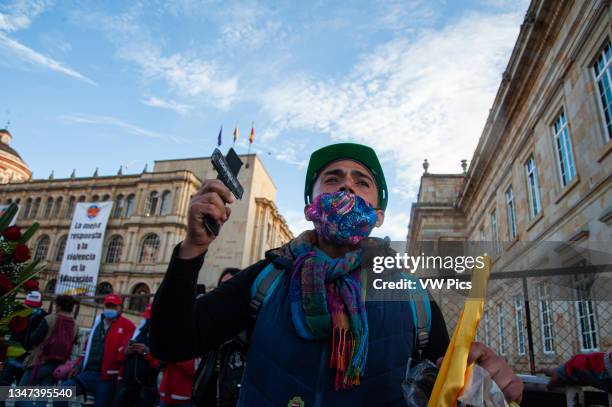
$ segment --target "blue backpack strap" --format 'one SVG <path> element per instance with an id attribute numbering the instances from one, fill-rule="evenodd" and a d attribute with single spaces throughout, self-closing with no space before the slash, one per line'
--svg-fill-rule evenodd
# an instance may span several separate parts
<path id="1" fill-rule="evenodd" d="M 421 351 L 426 348 L 429 343 L 429 336 L 431 328 L 431 304 L 427 290 L 422 288 L 417 278 L 411 275 L 401 272 L 402 277 L 416 282 L 414 283 L 415 289 L 410 289 L 409 291 L 410 301 L 409 302 L 415 325 L 415 330 L 416 346 L 417 350 Z"/>
<path id="2" fill-rule="evenodd" d="M 284 272 L 291 267 L 291 261 L 280 257 L 277 257 L 271 262 L 259 273 L 251 287 L 251 298 L 249 306 L 250 310 L 250 315 L 254 320 L 257 316 L 261 307 L 276 289 Z"/>

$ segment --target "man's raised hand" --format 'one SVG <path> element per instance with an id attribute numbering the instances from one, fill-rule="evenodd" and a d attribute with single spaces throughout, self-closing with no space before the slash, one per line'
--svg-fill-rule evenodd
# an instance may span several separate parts
<path id="1" fill-rule="evenodd" d="M 188 215 L 188 224 L 187 235 L 185 239 L 181 244 L 178 255 L 181 258 L 193 258 L 205 252 L 210 244 L 217 237 L 208 231 L 204 224 L 204 219 L 207 215 L 219 224 L 222 225 L 228 220 L 231 213 L 230 207 L 226 206 L 226 202 L 230 204 L 234 202 L 234 198 L 231 192 L 220 180 L 214 179 L 208 179 L 203 182 L 200 188 L 190 201 Z"/>

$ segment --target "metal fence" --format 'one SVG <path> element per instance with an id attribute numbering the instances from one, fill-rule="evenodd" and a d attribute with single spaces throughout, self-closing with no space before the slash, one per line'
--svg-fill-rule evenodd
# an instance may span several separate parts
<path id="1" fill-rule="evenodd" d="M 612 301 L 609 297 L 612 292 L 612 273 L 608 267 L 587 266 L 587 267 L 492 274 L 488 287 L 483 316 L 480 323 L 476 338 L 506 358 L 508 362 L 517 372 L 535 374 L 537 369 L 545 367 L 555 367 L 579 353 L 609 350 L 612 340 Z M 445 317 L 450 335 L 454 330 L 465 298 L 458 295 L 454 297 L 447 292 L 441 293 L 431 292 L 432 296 L 438 303 Z"/>

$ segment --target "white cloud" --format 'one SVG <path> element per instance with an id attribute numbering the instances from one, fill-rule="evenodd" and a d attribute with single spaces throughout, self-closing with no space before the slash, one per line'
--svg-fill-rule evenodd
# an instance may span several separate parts
<path id="1" fill-rule="evenodd" d="M 50 0 L 17 0 L 8 4 L 0 5 L 0 49 L 11 55 L 12 58 L 17 58 L 27 63 L 43 67 L 69 76 L 95 86 L 98 85 L 94 81 L 71 68 L 52 58 L 34 50 L 11 38 L 6 34 L 29 28 L 35 18 L 42 13 L 54 3 Z"/>
<path id="2" fill-rule="evenodd" d="M 42 54 L 0 33 L 0 48 L 25 62 L 47 68 L 54 71 L 59 72 L 87 83 L 91 85 L 97 86 L 96 82 L 76 71 L 64 65 L 58 61 Z"/>
<path id="3" fill-rule="evenodd" d="M 301 232 L 314 229 L 312 222 L 306 220 L 303 212 L 300 212 L 293 210 L 282 211 L 282 212 L 293 235 L 297 237 Z"/>
<path id="4" fill-rule="evenodd" d="M 17 31 L 28 28 L 34 19 L 54 3 L 50 0 L 17 0 L 0 6 L 0 30 L 8 33 Z"/>
<path id="5" fill-rule="evenodd" d="M 194 98 L 198 97 L 206 103 L 224 109 L 228 108 L 235 98 L 238 91 L 238 76 L 226 74 L 216 61 L 201 57 L 193 52 L 177 52 L 165 55 L 161 47 L 163 41 L 150 34 L 148 28 L 140 22 L 139 11 L 136 7 L 129 12 L 119 15 L 111 16 L 100 13 L 90 13 L 74 12 L 73 17 L 78 23 L 101 29 L 109 38 L 117 48 L 117 56 L 137 65 L 147 80 L 164 80 L 174 92 L 181 96 Z"/>
<path id="6" fill-rule="evenodd" d="M 503 70 L 517 35 L 523 10 L 508 14 L 472 14 L 464 16 L 454 24 L 437 31 L 424 31 L 414 39 L 399 37 L 362 56 L 361 61 L 345 79 L 316 79 L 302 74 L 289 78 L 283 83 L 264 92 L 260 100 L 264 110 L 274 118 L 271 126 L 280 130 L 299 129 L 327 135 L 336 141 L 349 140 L 372 145 L 383 158 L 384 165 L 395 170 L 397 185 L 389 186 L 406 194 L 414 194 L 421 174 L 423 158 L 428 158 L 431 165 L 430 172 L 461 172 L 460 160 L 470 158 L 483 127 Z"/>
<path id="7" fill-rule="evenodd" d="M 144 104 L 153 107 L 172 110 L 181 115 L 185 115 L 189 113 L 193 108 L 193 106 L 179 103 L 173 100 L 165 100 L 154 97 L 150 97 L 150 98 L 141 102 Z"/>
<path id="8" fill-rule="evenodd" d="M 118 118 L 110 116 L 104 116 L 80 114 L 70 114 L 59 116 L 59 120 L 68 123 L 109 126 L 118 128 L 129 134 L 155 139 L 170 140 L 177 143 L 192 143 L 197 141 L 195 140 L 186 139 L 155 132 L 127 122 Z"/>
<path id="9" fill-rule="evenodd" d="M 382 226 L 378 228 L 374 228 L 371 234 L 372 237 L 378 237 L 383 238 L 387 236 L 393 241 L 405 241 L 407 237 L 407 233 L 409 221 L 409 214 L 405 212 L 398 213 L 388 210 L 385 213 L 385 219 Z"/>

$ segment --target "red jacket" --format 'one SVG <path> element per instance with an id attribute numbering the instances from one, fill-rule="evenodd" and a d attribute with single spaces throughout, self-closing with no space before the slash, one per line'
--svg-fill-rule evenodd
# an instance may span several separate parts
<path id="1" fill-rule="evenodd" d="M 122 354 L 135 329 L 135 325 L 129 320 L 120 315 L 110 326 L 104 341 L 104 347 L 101 370 L 101 380 L 107 380 L 117 378 L 122 364 Z M 101 324 L 101 318 L 98 316 L 95 321 L 86 344 L 84 359 L 82 366 L 85 367 L 88 360 L 90 343 L 92 335 L 100 322 Z"/>
<path id="2" fill-rule="evenodd" d="M 191 402 L 193 381 L 197 367 L 198 359 L 193 359 L 187 361 L 167 364 L 163 371 L 159 392 L 161 401 L 167 404 L 182 404 Z"/>

